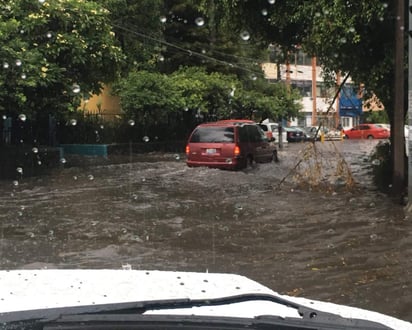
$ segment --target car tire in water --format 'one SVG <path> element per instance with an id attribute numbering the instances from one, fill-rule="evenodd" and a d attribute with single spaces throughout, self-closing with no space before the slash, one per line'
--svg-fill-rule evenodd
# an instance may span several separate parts
<path id="1" fill-rule="evenodd" d="M 276 149 L 273 151 L 272 160 L 274 162 L 279 162 L 278 153 Z"/>

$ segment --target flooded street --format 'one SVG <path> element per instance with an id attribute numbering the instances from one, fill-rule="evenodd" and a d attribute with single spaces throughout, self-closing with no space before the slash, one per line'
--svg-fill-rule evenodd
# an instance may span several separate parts
<path id="1" fill-rule="evenodd" d="M 405 217 L 402 206 L 395 204 L 373 188 L 369 156 L 376 141 L 345 141 L 318 145 L 315 151 L 304 144 L 289 145 L 279 152 L 280 163 L 260 164 L 256 168 L 239 172 L 202 168 L 187 168 L 183 154 L 147 155 L 129 155 L 130 163 L 71 166 L 69 157 L 62 168 L 53 171 L 50 175 L 32 178 L 21 178 L 18 182 L 2 181 L 0 188 L 0 242 L 1 254 L 0 265 L 1 269 L 30 268 L 121 268 L 129 265 L 134 269 L 181 270 L 205 272 L 227 272 L 245 275 L 281 293 L 335 302 L 373 310 L 412 321 L 412 220 Z"/>

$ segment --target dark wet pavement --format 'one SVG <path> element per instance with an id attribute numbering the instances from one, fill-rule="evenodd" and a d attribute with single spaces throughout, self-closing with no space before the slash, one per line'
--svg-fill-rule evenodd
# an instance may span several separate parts
<path id="1" fill-rule="evenodd" d="M 376 141 L 346 141 L 316 145 L 316 150 L 303 144 L 290 145 L 280 152 L 281 162 L 261 165 L 252 170 L 236 172 L 186 167 L 183 155 L 172 154 L 156 155 L 129 155 L 133 163 L 72 166 L 69 158 L 63 168 L 45 176 L 2 182 L 0 190 L 0 234 L 1 268 L 118 268 L 179 270 L 239 273 L 258 281 L 279 292 L 351 305 L 380 312 L 412 321 L 412 242 L 411 238 L 412 220 L 406 217 L 402 206 L 395 204 L 373 187 L 370 172 L 372 166 L 368 156 Z"/>

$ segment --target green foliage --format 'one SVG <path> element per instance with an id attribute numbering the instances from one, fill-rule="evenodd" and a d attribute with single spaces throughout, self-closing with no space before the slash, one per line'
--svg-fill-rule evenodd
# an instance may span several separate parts
<path id="1" fill-rule="evenodd" d="M 389 123 L 389 120 L 387 112 L 383 111 L 375 111 L 369 110 L 371 111 L 364 112 L 362 117 L 362 121 L 368 123 Z"/>
<path id="2" fill-rule="evenodd" d="M 99 92 L 102 83 L 113 80 L 117 75 L 117 68 L 123 57 L 121 50 L 116 44 L 108 19 L 108 12 L 98 4 L 92 1 L 72 0 L 42 2 L 22 0 L 13 1 L 5 0 L 0 5 L 1 18 L 0 23 L 0 40 L 2 44 L 0 55 L 2 66 L 0 73 L 0 102 L 3 112 L 12 115 L 24 113 L 29 117 L 38 117 L 41 112 L 60 113 L 76 109 L 82 95 Z"/>
<path id="3" fill-rule="evenodd" d="M 172 118 L 182 121 L 189 118 L 189 126 L 195 122 L 231 118 L 252 118 L 260 120 L 266 118 L 287 118 L 296 117 L 301 106 L 298 102 L 300 96 L 294 89 L 290 90 L 282 83 L 272 85 L 257 81 L 244 83 L 233 75 L 226 75 L 216 72 L 208 73 L 204 68 L 192 67 L 184 67 L 168 75 L 157 72 L 141 71 L 134 72 L 114 86 L 116 94 L 120 96 L 123 110 L 127 118 L 132 118 L 140 124 L 144 124 L 148 127 L 167 122 Z"/>

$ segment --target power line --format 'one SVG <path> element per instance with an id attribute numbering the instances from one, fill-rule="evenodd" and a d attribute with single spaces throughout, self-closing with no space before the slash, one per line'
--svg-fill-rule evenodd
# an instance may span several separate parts
<path id="1" fill-rule="evenodd" d="M 133 29 L 122 26 L 123 25 L 113 24 L 113 26 L 119 29 L 127 32 L 142 38 L 152 41 L 159 44 L 165 45 L 178 51 L 186 54 L 190 56 L 196 56 L 200 58 L 204 59 L 210 62 L 214 62 L 220 64 L 243 71 L 250 73 L 263 75 L 263 72 L 260 70 L 258 71 L 250 69 L 244 66 L 239 65 L 228 61 L 218 59 L 214 57 L 205 54 L 205 53 L 185 48 L 178 45 L 149 35 L 144 33 L 139 32 Z M 217 52 L 226 56 L 231 57 L 249 59 L 247 58 L 238 56 L 224 53 L 222 52 L 214 51 L 212 52 Z M 255 59 L 252 63 L 256 63 Z"/>

